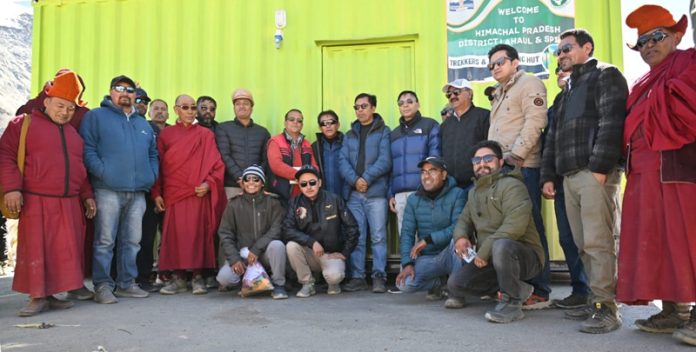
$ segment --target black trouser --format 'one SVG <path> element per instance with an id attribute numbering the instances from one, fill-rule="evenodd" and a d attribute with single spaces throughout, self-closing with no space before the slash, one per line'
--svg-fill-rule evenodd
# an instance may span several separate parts
<path id="1" fill-rule="evenodd" d="M 140 283 L 147 283 L 153 270 L 154 254 L 154 243 L 158 228 L 161 229 L 162 223 L 162 214 L 155 212 L 155 202 L 146 194 L 146 208 L 142 222 L 142 235 L 140 243 L 141 248 L 137 255 L 136 262 L 138 270 L 138 277 L 137 281 Z"/>
<path id="2" fill-rule="evenodd" d="M 490 294 L 498 290 L 509 295 L 512 300 L 520 300 L 523 286 L 529 287 L 530 285 L 524 281 L 534 278 L 541 270 L 541 265 L 534 251 L 528 246 L 518 241 L 507 239 L 499 239 L 494 242 L 492 250 L 492 257 L 487 266 L 480 268 L 476 267 L 473 262 L 463 265 L 460 270 L 451 274 L 448 281 L 449 295 L 455 297 L 463 297 L 467 294 L 480 295 Z"/>

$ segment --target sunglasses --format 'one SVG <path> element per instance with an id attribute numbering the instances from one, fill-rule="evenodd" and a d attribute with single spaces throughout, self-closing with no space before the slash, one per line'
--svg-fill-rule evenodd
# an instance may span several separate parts
<path id="1" fill-rule="evenodd" d="M 489 155 L 480 156 L 476 156 L 471 159 L 473 165 L 476 165 L 482 162 L 482 161 L 485 163 L 489 163 L 493 161 L 497 158 L 496 156 L 492 154 L 487 154 Z"/>
<path id="2" fill-rule="evenodd" d="M 288 122 L 296 122 L 301 124 L 303 123 L 303 119 L 301 118 L 289 118 L 285 120 Z"/>
<path id="3" fill-rule="evenodd" d="M 206 106 L 201 106 L 200 109 L 201 111 L 205 111 L 214 112 L 216 111 L 216 107 L 210 107 L 210 108 Z"/>
<path id="4" fill-rule="evenodd" d="M 150 100 L 143 98 L 136 98 L 135 101 L 136 104 L 142 104 L 140 103 L 147 104 L 151 101 Z"/>
<path id="5" fill-rule="evenodd" d="M 244 183 L 245 182 L 252 182 L 257 183 L 261 181 L 261 180 L 258 176 L 248 175 L 243 178 Z"/>
<path id="6" fill-rule="evenodd" d="M 327 127 L 332 125 L 336 125 L 338 122 L 338 121 L 331 119 L 333 120 L 328 120 L 320 121 L 319 125 L 322 127 Z"/>
<path id="7" fill-rule="evenodd" d="M 662 41 L 669 36 L 667 33 L 658 30 L 650 34 L 647 34 L 639 37 L 635 46 L 638 50 L 645 46 L 648 42 L 653 41 L 653 43 L 661 42 Z"/>
<path id="8" fill-rule="evenodd" d="M 357 104 L 353 106 L 354 110 L 358 111 L 356 110 L 362 109 L 364 110 L 370 107 L 370 105 L 366 103 L 362 103 L 364 104 Z"/>
<path id="9" fill-rule="evenodd" d="M 312 186 L 316 186 L 318 184 L 318 180 L 316 179 L 311 179 L 313 180 L 305 181 L 301 181 L 299 184 L 300 188 L 306 188 L 308 185 L 314 187 Z"/>
<path id="10" fill-rule="evenodd" d="M 497 66 L 502 66 L 504 65 L 506 60 L 508 60 L 512 61 L 512 58 L 508 57 L 502 57 L 488 64 L 487 67 L 490 71 L 494 70 L 496 67 Z"/>
<path id="11" fill-rule="evenodd" d="M 574 45 L 575 44 L 569 43 L 566 44 L 558 48 L 554 53 L 555 56 L 560 56 L 561 53 L 568 54 L 572 49 Z"/>
<path id="12" fill-rule="evenodd" d="M 450 91 L 446 93 L 445 94 L 446 98 L 451 98 L 453 96 L 459 96 L 462 92 L 461 90 L 457 89 Z"/>
<path id="13" fill-rule="evenodd" d="M 135 93 L 135 88 L 127 86 L 116 85 L 118 86 L 113 86 L 112 89 L 116 91 L 121 93 L 125 92 L 130 93 Z"/>
<path id="14" fill-rule="evenodd" d="M 399 100 L 397 103 L 400 108 L 402 106 L 408 104 L 410 105 L 415 103 L 416 102 L 412 99 L 407 99 L 405 100 Z"/>
<path id="15" fill-rule="evenodd" d="M 196 111 L 196 106 L 194 105 L 174 105 L 185 111 L 192 110 Z"/>

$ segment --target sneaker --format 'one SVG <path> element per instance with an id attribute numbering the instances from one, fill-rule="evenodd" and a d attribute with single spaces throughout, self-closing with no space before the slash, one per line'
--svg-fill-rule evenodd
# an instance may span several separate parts
<path id="1" fill-rule="evenodd" d="M 125 288 L 117 288 L 114 293 L 117 297 L 140 298 L 145 298 L 149 296 L 149 292 L 142 290 L 138 284 L 133 283 L 129 287 Z"/>
<path id="2" fill-rule="evenodd" d="M 48 309 L 50 304 L 46 298 L 40 298 L 36 299 L 32 298 L 25 307 L 24 307 L 18 312 L 18 316 L 23 317 L 28 317 L 33 316 L 39 313 Z"/>
<path id="3" fill-rule="evenodd" d="M 379 277 L 375 277 L 374 279 L 373 277 L 373 285 L 372 292 L 375 293 L 386 293 L 387 289 L 386 288 L 386 280 L 383 278 Z"/>
<path id="4" fill-rule="evenodd" d="M 288 297 L 287 293 L 284 287 L 276 285 L 273 290 L 271 294 L 272 299 L 277 300 L 283 299 L 287 299 Z"/>
<path id="5" fill-rule="evenodd" d="M 84 286 L 80 288 L 75 290 L 68 291 L 67 298 L 69 299 L 76 300 L 80 300 L 80 301 L 93 299 L 94 295 L 94 293 L 88 289 Z"/>
<path id="6" fill-rule="evenodd" d="M 618 312 L 613 311 L 605 304 L 597 302 L 592 306 L 594 309 L 593 314 L 581 324 L 580 331 L 587 333 L 598 334 L 607 333 L 618 329 L 622 324 L 622 322 Z"/>
<path id="7" fill-rule="evenodd" d="M 594 311 L 594 306 L 590 305 L 566 311 L 564 315 L 565 320 L 566 319 L 580 321 L 586 320 L 591 316 Z"/>
<path id="8" fill-rule="evenodd" d="M 639 330 L 652 333 L 673 333 L 687 322 L 680 318 L 677 312 L 673 309 L 665 309 L 666 305 L 662 311 L 649 317 L 648 319 L 638 319 L 634 323 Z"/>
<path id="9" fill-rule="evenodd" d="M 169 295 L 173 295 L 179 293 L 186 292 L 187 288 L 185 279 L 180 279 L 176 277 L 172 277 L 169 281 L 167 281 L 163 287 L 159 291 L 160 294 Z"/>
<path id="10" fill-rule="evenodd" d="M 341 288 L 339 284 L 330 284 L 328 285 L 327 294 L 332 295 L 336 295 L 341 293 Z"/>
<path id="11" fill-rule="evenodd" d="M 210 276 L 205 279 L 205 282 L 206 288 L 215 288 L 219 287 L 219 284 L 216 279 L 215 276 Z"/>
<path id="12" fill-rule="evenodd" d="M 464 307 L 465 305 L 465 300 L 463 297 L 459 298 L 455 297 L 448 297 L 444 304 L 444 307 L 448 309 L 460 309 Z"/>
<path id="13" fill-rule="evenodd" d="M 94 301 L 101 304 L 113 304 L 118 302 L 118 299 L 113 295 L 113 290 L 110 285 L 103 284 L 96 288 L 94 297 Z"/>
<path id="14" fill-rule="evenodd" d="M 194 295 L 198 295 L 207 294 L 208 292 L 205 281 L 199 274 L 192 279 L 192 292 Z"/>
<path id="15" fill-rule="evenodd" d="M 559 300 L 552 300 L 552 306 L 562 309 L 575 309 L 584 307 L 589 304 L 589 297 L 586 295 L 580 295 L 574 293 L 564 298 Z"/>
<path id="16" fill-rule="evenodd" d="M 342 289 L 347 292 L 353 292 L 367 290 L 368 287 L 366 282 L 364 279 L 356 278 L 352 278 L 344 285 Z"/>
<path id="17" fill-rule="evenodd" d="M 59 299 L 53 296 L 48 296 L 47 299 L 49 308 L 55 310 L 61 310 L 68 309 L 74 306 L 74 303 L 70 301 L 64 300 Z"/>
<path id="18" fill-rule="evenodd" d="M 316 294 L 315 288 L 313 283 L 309 283 L 307 284 L 303 284 L 302 288 L 301 289 L 296 295 L 298 297 L 303 298 L 307 298 Z"/>
<path id="19" fill-rule="evenodd" d="M 696 309 L 692 307 L 690 318 L 688 322 L 682 327 L 674 332 L 672 336 L 677 340 L 690 345 L 696 345 Z"/>
<path id="20" fill-rule="evenodd" d="M 511 299 L 507 294 L 503 293 L 501 301 L 497 303 L 494 309 L 485 313 L 485 317 L 488 321 L 496 323 L 508 323 L 525 318 L 522 309 L 522 305 L 521 301 Z"/>
<path id="21" fill-rule="evenodd" d="M 526 299 L 522 305 L 522 309 L 527 310 L 537 310 L 542 309 L 549 308 L 552 302 L 547 298 L 545 298 L 536 294 L 532 294 L 528 299 Z"/>
<path id="22" fill-rule="evenodd" d="M 446 297 L 443 293 L 443 288 L 439 285 L 438 285 L 428 290 L 428 291 L 426 295 L 426 300 L 431 301 L 437 301 L 441 300 Z"/>

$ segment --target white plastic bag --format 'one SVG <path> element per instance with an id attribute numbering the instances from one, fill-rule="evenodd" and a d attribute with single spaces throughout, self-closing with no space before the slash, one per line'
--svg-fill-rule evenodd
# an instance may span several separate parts
<path id="1" fill-rule="evenodd" d="M 255 262 L 247 267 L 242 280 L 242 284 L 241 295 L 244 297 L 263 292 L 273 290 L 273 286 L 268 275 L 263 267 L 259 262 Z"/>

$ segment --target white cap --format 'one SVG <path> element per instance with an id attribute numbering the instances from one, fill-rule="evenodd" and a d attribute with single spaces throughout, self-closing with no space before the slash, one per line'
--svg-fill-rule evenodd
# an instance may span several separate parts
<path id="1" fill-rule="evenodd" d="M 472 89 L 471 84 L 468 80 L 461 78 L 448 83 L 447 84 L 443 86 L 443 91 L 445 94 L 450 86 L 458 89 L 465 88 Z"/>

